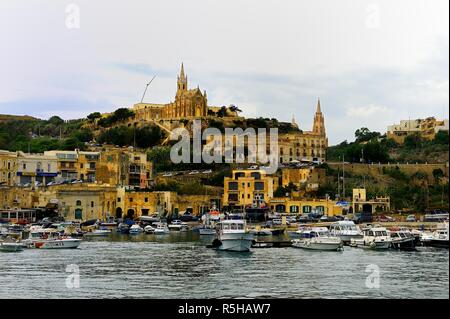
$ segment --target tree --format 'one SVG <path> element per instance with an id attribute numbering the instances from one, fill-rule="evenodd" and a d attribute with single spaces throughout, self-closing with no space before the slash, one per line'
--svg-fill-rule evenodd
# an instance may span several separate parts
<path id="1" fill-rule="evenodd" d="M 449 133 L 445 131 L 438 131 L 435 136 L 433 141 L 435 144 L 439 144 L 448 145 L 449 143 Z"/>
<path id="2" fill-rule="evenodd" d="M 92 112 L 94 113 L 90 113 L 87 117 L 87 119 L 90 119 L 88 120 L 94 121 L 96 119 L 101 118 L 101 113 L 99 112 Z"/>
<path id="3" fill-rule="evenodd" d="M 368 128 L 364 127 L 363 128 L 357 129 L 355 132 L 355 138 L 356 138 L 355 142 L 359 142 L 357 143 L 369 141 L 373 139 L 381 136 L 382 135 L 378 132 L 371 132 Z"/>
<path id="4" fill-rule="evenodd" d="M 49 118 L 48 123 L 52 124 L 56 126 L 61 125 L 64 123 L 64 120 L 57 116 L 51 116 L 53 117 Z"/>

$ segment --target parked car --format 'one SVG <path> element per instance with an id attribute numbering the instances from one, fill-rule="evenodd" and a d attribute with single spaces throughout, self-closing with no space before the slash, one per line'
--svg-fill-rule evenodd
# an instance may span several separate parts
<path id="1" fill-rule="evenodd" d="M 189 175 L 199 174 L 199 171 L 197 170 L 192 170 L 194 171 L 191 171 L 190 170 Z"/>
<path id="2" fill-rule="evenodd" d="M 173 176 L 173 174 L 169 172 L 164 173 L 162 176 L 165 177 L 169 177 Z"/>
<path id="3" fill-rule="evenodd" d="M 383 215 L 382 215 L 377 218 L 378 223 L 379 222 L 394 222 L 396 221 L 395 218 L 389 216 Z"/>
<path id="4" fill-rule="evenodd" d="M 416 218 L 415 215 L 408 215 L 406 219 L 406 222 L 416 222 Z"/>
<path id="5" fill-rule="evenodd" d="M 373 216 L 371 212 L 359 212 L 354 215 L 353 220 L 355 224 L 362 223 L 369 223 L 373 222 Z"/>
<path id="6" fill-rule="evenodd" d="M 212 172 L 212 170 L 210 169 L 206 170 L 205 170 L 201 173 L 206 174 L 211 174 Z"/>

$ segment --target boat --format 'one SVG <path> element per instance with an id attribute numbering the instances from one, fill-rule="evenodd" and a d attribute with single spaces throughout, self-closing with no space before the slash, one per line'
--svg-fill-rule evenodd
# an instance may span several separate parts
<path id="1" fill-rule="evenodd" d="M 415 238 L 411 231 L 408 229 L 403 227 L 401 228 L 393 228 L 389 229 L 389 234 L 392 240 L 391 247 L 398 250 L 406 250 L 410 251 L 415 250 Z"/>
<path id="2" fill-rule="evenodd" d="M 170 231 L 167 225 L 167 223 L 161 223 L 161 222 L 156 224 L 156 230 L 155 228 L 154 233 L 155 235 L 160 234 L 168 234 Z"/>
<path id="3" fill-rule="evenodd" d="M 34 245 L 35 248 L 44 249 L 73 249 L 78 248 L 78 247 L 81 243 L 82 240 L 69 237 L 67 237 L 61 236 L 63 237 L 45 239 L 38 241 L 35 242 Z"/>
<path id="4" fill-rule="evenodd" d="M 216 228 L 216 224 L 221 221 L 220 220 L 220 212 L 215 208 L 217 207 L 213 206 L 208 213 L 202 216 L 203 225 L 200 226 L 196 228 L 200 235 L 215 235 L 217 231 Z"/>
<path id="5" fill-rule="evenodd" d="M 134 235 L 142 233 L 144 231 L 142 227 L 141 227 L 137 224 L 135 224 L 131 226 L 129 230 L 129 234 L 131 235 L 132 234 L 136 234 Z"/>
<path id="6" fill-rule="evenodd" d="M 391 246 L 392 240 L 388 233 L 386 227 L 376 226 L 375 227 L 371 227 L 363 229 L 363 238 L 352 238 L 350 242 L 350 246 L 354 247 L 371 249 L 378 250 L 389 249 Z"/>
<path id="7" fill-rule="evenodd" d="M 342 240 L 344 244 L 349 244 L 352 238 L 357 238 L 355 239 L 362 238 L 363 234 L 360 229 L 356 226 L 354 222 L 349 220 L 344 220 L 342 221 L 338 221 L 331 224 L 329 230 L 331 235 L 334 236 L 338 237 Z"/>
<path id="8" fill-rule="evenodd" d="M 223 220 L 218 224 L 219 228 L 217 238 L 213 242 L 213 246 L 219 250 L 227 251 L 246 252 L 250 251 L 250 248 L 253 242 L 253 234 L 248 232 L 246 229 L 246 223 L 244 219 L 230 219 L 226 220 Z"/>
<path id="9" fill-rule="evenodd" d="M 117 231 L 122 234 L 128 234 L 129 232 L 130 226 L 126 223 L 120 223 L 117 228 Z"/>
<path id="10" fill-rule="evenodd" d="M 109 229 L 94 229 L 92 230 L 85 233 L 84 232 L 84 236 L 89 237 L 99 237 L 108 236 L 113 232 Z"/>
<path id="11" fill-rule="evenodd" d="M 169 230 L 176 231 L 183 231 L 188 229 L 188 225 L 180 220 L 173 220 L 171 224 L 168 225 Z"/>
<path id="12" fill-rule="evenodd" d="M 5 252 L 18 252 L 23 250 L 23 244 L 19 241 L 17 241 L 13 239 L 8 237 L 4 241 L 0 242 L 0 251 Z"/>
<path id="13" fill-rule="evenodd" d="M 253 236 L 272 236 L 272 231 L 270 229 L 260 228 L 254 228 L 256 229 L 251 229 L 249 232 L 253 234 L 255 235 Z"/>
<path id="14" fill-rule="evenodd" d="M 442 248 L 449 248 L 449 234 L 448 236 L 449 225 L 447 221 L 446 223 L 438 225 L 438 227 L 435 232 L 434 230 L 433 236 L 428 243 L 428 246 Z"/>
<path id="15" fill-rule="evenodd" d="M 343 241 L 338 237 L 332 236 L 326 227 L 307 227 L 299 231 L 300 233 L 300 238 L 292 239 L 292 247 L 314 250 L 331 251 L 339 251 L 343 250 Z"/>
<path id="16" fill-rule="evenodd" d="M 144 227 L 144 232 L 148 234 L 153 234 L 155 232 L 155 228 L 150 225 L 148 225 Z"/>

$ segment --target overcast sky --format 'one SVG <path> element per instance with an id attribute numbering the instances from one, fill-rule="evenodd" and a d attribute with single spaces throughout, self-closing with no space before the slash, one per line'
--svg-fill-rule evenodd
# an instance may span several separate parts
<path id="1" fill-rule="evenodd" d="M 402 119 L 432 116 L 448 118 L 449 90 L 449 0 L 422 1 L 412 0 L 365 1 L 361 0 L 275 1 L 239 0 L 215 1 L 201 0 L 127 1 L 1 0 L 0 8 L 0 113 L 33 115 L 42 118 L 58 115 L 66 119 L 82 117 L 94 111 L 108 112 L 140 101 L 146 82 L 157 75 L 146 94 L 145 102 L 167 103 L 173 100 L 176 88 L 176 77 L 183 60 L 191 89 L 198 86 L 208 93 L 209 104 L 218 106 L 233 104 L 239 106 L 247 117 L 262 116 L 290 122 L 293 114 L 302 129 L 310 131 L 317 98 L 320 97 L 330 144 L 353 139 L 355 130 L 363 126 L 385 133 L 386 126 Z M 73 2 L 79 9 L 79 29 L 74 7 L 66 7 Z"/>

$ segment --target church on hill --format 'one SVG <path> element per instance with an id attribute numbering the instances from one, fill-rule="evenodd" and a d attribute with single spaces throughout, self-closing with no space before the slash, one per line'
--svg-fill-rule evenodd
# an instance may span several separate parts
<path id="1" fill-rule="evenodd" d="M 184 66 L 182 63 L 180 73 L 177 79 L 177 89 L 174 101 L 170 103 L 166 104 L 139 103 L 134 105 L 134 109 L 137 120 L 173 119 L 195 118 L 206 117 L 208 113 L 207 96 L 206 91 L 201 91 L 199 87 L 192 89 L 188 89 L 188 79 L 184 71 Z"/>

